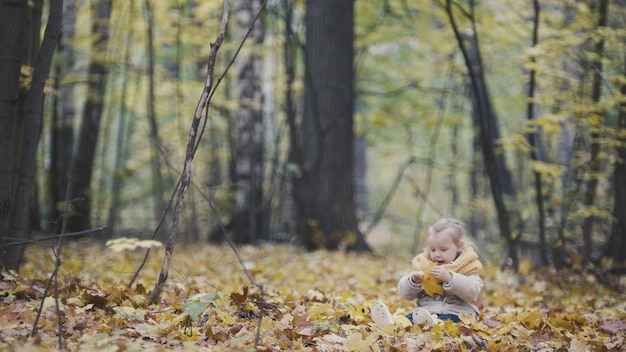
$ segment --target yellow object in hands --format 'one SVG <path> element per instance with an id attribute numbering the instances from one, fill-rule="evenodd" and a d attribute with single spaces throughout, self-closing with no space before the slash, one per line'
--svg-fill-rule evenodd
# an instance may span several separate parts
<path id="1" fill-rule="evenodd" d="M 442 281 L 436 278 L 431 274 L 430 269 L 437 264 L 433 262 L 424 271 L 424 275 L 422 281 L 422 288 L 426 294 L 432 297 L 436 294 L 440 295 L 444 294 L 444 289 L 442 283 Z"/>

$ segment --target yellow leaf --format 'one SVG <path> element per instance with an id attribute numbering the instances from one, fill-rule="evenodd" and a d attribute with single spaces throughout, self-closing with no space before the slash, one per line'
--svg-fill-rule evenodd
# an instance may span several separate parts
<path id="1" fill-rule="evenodd" d="M 519 273 L 524 276 L 526 276 L 531 272 L 532 268 L 532 263 L 529 259 L 525 259 L 521 261 L 519 265 Z"/>
<path id="2" fill-rule="evenodd" d="M 217 310 L 216 312 L 219 318 L 223 323 L 228 324 L 232 324 L 236 322 L 236 320 L 233 316 L 228 313 L 224 312 L 220 310 Z"/>
<path id="3" fill-rule="evenodd" d="M 394 315 L 393 318 L 396 326 L 399 326 L 403 328 L 410 327 L 413 325 L 409 319 L 404 315 L 400 314 L 401 315 Z"/>
<path id="4" fill-rule="evenodd" d="M 309 321 L 313 321 L 320 320 L 333 314 L 334 312 L 331 305 L 327 303 L 322 303 L 324 304 L 314 304 L 309 310 Z"/>
<path id="5" fill-rule="evenodd" d="M 353 332 L 347 336 L 343 350 L 346 351 L 367 351 L 371 350 L 371 346 L 373 346 L 378 338 L 379 335 L 370 333 L 366 335 L 365 340 L 360 332 Z"/>
<path id="6" fill-rule="evenodd" d="M 144 249 L 153 248 L 158 248 L 162 246 L 161 242 L 154 240 L 140 240 L 136 238 L 128 238 L 124 237 L 106 241 L 106 245 L 115 252 L 120 252 L 126 250 L 133 250 L 137 248 L 146 248 Z"/>
<path id="7" fill-rule="evenodd" d="M 534 329 L 537 328 L 543 324 L 543 317 L 541 313 L 537 311 L 527 311 L 522 314 L 520 314 L 521 319 L 522 317 L 522 322 L 526 327 L 530 329 Z"/>
<path id="8" fill-rule="evenodd" d="M 350 305 L 348 308 L 348 312 L 354 321 L 358 323 L 364 321 L 366 316 L 365 311 L 365 310 L 362 305 L 358 305 L 354 306 L 355 305 Z"/>
<path id="9" fill-rule="evenodd" d="M 426 294 L 432 297 L 436 294 L 443 295 L 444 291 L 441 281 L 430 274 L 430 269 L 436 265 L 434 262 L 424 271 L 424 275 L 422 281 L 422 287 Z"/>

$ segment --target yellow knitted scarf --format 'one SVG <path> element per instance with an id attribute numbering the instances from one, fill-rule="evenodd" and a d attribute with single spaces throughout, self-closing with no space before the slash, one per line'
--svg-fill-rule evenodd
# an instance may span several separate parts
<path id="1" fill-rule="evenodd" d="M 424 272 L 424 276 L 422 282 L 422 286 L 424 290 L 428 295 L 432 296 L 435 294 L 443 294 L 444 292 L 441 281 L 430 275 L 430 269 L 437 264 L 431 261 L 428 247 L 423 252 L 417 255 L 412 261 L 413 266 L 415 270 Z M 467 246 L 455 261 L 442 266 L 449 271 L 465 275 L 469 275 L 479 273 L 482 268 L 482 265 L 478 258 L 477 254 L 472 247 Z"/>

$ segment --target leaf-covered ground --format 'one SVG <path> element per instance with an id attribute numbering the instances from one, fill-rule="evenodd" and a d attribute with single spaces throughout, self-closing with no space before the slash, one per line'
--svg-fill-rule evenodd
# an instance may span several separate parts
<path id="1" fill-rule="evenodd" d="M 534 273 L 519 278 L 488 266 L 482 274 L 486 284 L 483 311 L 479 319 L 465 319 L 459 324 L 446 323 L 430 328 L 397 325 L 381 331 L 371 322 L 368 308 L 379 299 L 387 303 L 393 313 L 409 313 L 414 303 L 400 299 L 394 291 L 398 278 L 409 270 L 411 255 L 362 255 L 323 251 L 310 253 L 288 246 L 243 247 L 239 249 L 240 256 L 256 282 L 263 285 L 263 290 L 251 284 L 230 248 L 226 246 L 176 247 L 167 285 L 157 305 L 146 304 L 146 298 L 158 276 L 163 256 L 163 249 L 153 250 L 135 285 L 126 288 L 144 255 L 142 250 L 114 251 L 103 245 L 87 245 L 81 242 L 67 245 L 63 251 L 58 283 L 64 348 L 73 351 L 103 350 L 107 351 L 216 350 L 244 351 L 256 349 L 260 351 L 392 351 L 418 350 L 451 351 L 487 350 L 502 351 L 604 351 L 623 350 L 626 336 L 626 295 L 604 289 L 592 276 L 558 272 Z M 56 302 L 51 295 L 42 301 L 45 286 L 54 268 L 52 252 L 45 247 L 31 247 L 27 251 L 28 262 L 18 276 L 5 274 L 0 284 L 0 331 L 0 350 L 33 351 L 58 349 L 58 326 Z M 35 336 L 31 337 L 32 327 L 43 302 Z"/>

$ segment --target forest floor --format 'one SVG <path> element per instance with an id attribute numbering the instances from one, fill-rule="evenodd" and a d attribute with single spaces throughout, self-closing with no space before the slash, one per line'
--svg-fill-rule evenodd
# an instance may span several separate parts
<path id="1" fill-rule="evenodd" d="M 484 305 L 480 318 L 464 318 L 461 323 L 443 323 L 431 328 L 398 324 L 381 330 L 370 319 L 370 306 L 381 299 L 399 316 L 410 312 L 415 302 L 403 301 L 396 293 L 397 280 L 410 270 L 410 254 L 360 254 L 322 251 L 308 252 L 286 245 L 268 245 L 238 248 L 238 253 L 255 284 L 250 281 L 233 250 L 227 246 L 193 245 L 176 247 L 167 283 L 158 304 L 147 304 L 147 298 L 155 283 L 162 265 L 164 249 L 153 249 L 146 264 L 131 287 L 127 289 L 146 252 L 132 247 L 142 243 L 108 246 L 80 241 L 66 244 L 58 274 L 58 302 L 55 298 L 54 281 L 44 300 L 47 283 L 55 269 L 52 249 L 41 246 L 27 248 L 27 261 L 18 275 L 4 273 L 0 285 L 0 351 L 38 351 L 58 349 L 61 340 L 63 350 L 78 351 L 102 350 L 107 351 L 215 350 L 244 351 L 468 351 L 472 350 L 517 351 L 610 351 L 624 349 L 626 334 L 626 295 L 604 288 L 592 274 L 549 271 L 540 273 L 529 271 L 522 277 L 487 265 L 481 274 L 485 282 Z"/>

